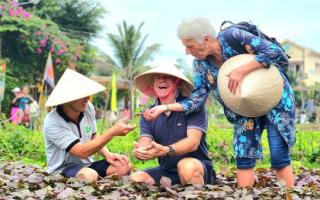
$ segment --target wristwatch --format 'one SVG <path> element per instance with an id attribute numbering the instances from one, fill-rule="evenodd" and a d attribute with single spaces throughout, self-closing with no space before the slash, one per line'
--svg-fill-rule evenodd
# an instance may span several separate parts
<path id="1" fill-rule="evenodd" d="M 176 153 L 175 152 L 174 148 L 170 145 L 166 146 L 170 149 L 169 150 L 167 154 L 167 156 L 172 156 Z"/>

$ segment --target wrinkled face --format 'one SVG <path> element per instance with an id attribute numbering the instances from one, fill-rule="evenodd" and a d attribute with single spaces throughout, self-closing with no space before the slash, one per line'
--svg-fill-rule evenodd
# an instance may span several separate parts
<path id="1" fill-rule="evenodd" d="M 161 99 L 169 97 L 171 94 L 174 98 L 177 90 L 177 83 L 178 79 L 172 76 L 166 75 L 159 75 L 161 74 L 154 76 L 154 90 L 157 96 Z"/>
<path id="2" fill-rule="evenodd" d="M 186 49 L 186 54 L 190 54 L 196 58 L 202 60 L 204 60 L 208 55 L 208 51 L 204 44 L 204 43 L 199 42 L 194 40 L 188 39 L 183 39 L 182 42 Z"/>
<path id="3" fill-rule="evenodd" d="M 67 103 L 68 105 L 73 111 L 78 112 L 84 112 L 86 109 L 87 104 L 89 99 L 89 97 L 83 97 L 85 98 L 80 99 Z"/>

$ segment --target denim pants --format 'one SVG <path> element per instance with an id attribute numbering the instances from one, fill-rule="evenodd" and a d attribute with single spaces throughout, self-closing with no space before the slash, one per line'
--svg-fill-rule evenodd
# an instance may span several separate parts
<path id="1" fill-rule="evenodd" d="M 287 166 L 291 163 L 289 146 L 279 132 L 274 126 L 273 124 L 269 122 L 265 116 L 255 118 L 247 118 L 235 126 L 234 144 L 235 148 L 237 169 L 247 169 L 255 167 L 257 157 L 258 158 L 262 158 L 261 135 L 264 129 L 267 128 L 267 134 L 269 146 L 271 163 L 271 167 L 274 169 L 279 169 L 283 168 Z M 248 121 L 250 122 L 248 127 Z"/>

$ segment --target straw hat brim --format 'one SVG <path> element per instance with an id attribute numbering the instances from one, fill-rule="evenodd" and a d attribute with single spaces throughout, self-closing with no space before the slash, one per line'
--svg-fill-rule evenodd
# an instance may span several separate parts
<path id="1" fill-rule="evenodd" d="M 271 65 L 269 69 L 263 68 L 252 72 L 245 76 L 241 84 L 240 92 L 238 89 L 236 94 L 231 93 L 228 87 L 228 83 L 229 79 L 227 76 L 232 70 L 254 59 L 255 59 L 255 55 L 249 54 L 243 54 L 236 56 L 229 59 L 222 65 L 219 71 L 218 78 L 218 89 L 221 97 L 226 106 L 236 113 L 242 116 L 251 117 L 256 117 L 265 115 L 267 113 L 278 104 L 281 98 L 284 85 L 283 77 L 281 75 L 277 67 Z"/>
<path id="2" fill-rule="evenodd" d="M 154 76 L 160 74 L 169 75 L 177 78 L 181 80 L 180 83 L 179 89 L 180 93 L 184 96 L 190 96 L 194 88 L 194 87 L 191 81 L 179 70 L 174 66 L 172 65 L 163 65 L 151 69 L 141 74 L 136 76 L 134 80 L 136 88 L 141 92 L 146 95 L 151 97 L 156 98 L 157 96 L 153 88 L 154 78 Z"/>
<path id="3" fill-rule="evenodd" d="M 46 107 L 60 105 L 92 95 L 102 91 L 106 89 L 104 86 L 79 73 L 75 71 L 70 69 L 66 69 L 66 70 L 58 82 L 48 99 L 45 105 Z"/>

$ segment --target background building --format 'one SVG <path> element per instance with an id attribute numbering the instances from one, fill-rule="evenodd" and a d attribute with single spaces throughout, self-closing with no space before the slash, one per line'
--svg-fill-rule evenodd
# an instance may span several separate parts
<path id="1" fill-rule="evenodd" d="M 318 84 L 316 83 L 320 84 L 320 53 L 312 49 L 304 47 L 293 42 L 289 40 L 283 40 L 282 44 L 287 53 L 287 54 L 291 56 L 290 63 L 288 70 L 288 71 L 293 73 L 297 79 L 297 83 L 303 83 L 303 85 L 310 86 Z"/>

